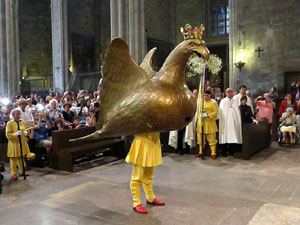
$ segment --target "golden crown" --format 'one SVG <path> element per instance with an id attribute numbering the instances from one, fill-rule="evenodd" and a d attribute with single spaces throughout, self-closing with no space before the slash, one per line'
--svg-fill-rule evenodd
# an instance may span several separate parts
<path id="1" fill-rule="evenodd" d="M 181 33 L 183 34 L 184 38 L 184 40 L 193 39 L 199 39 L 201 40 L 203 32 L 205 29 L 204 25 L 202 23 L 199 28 L 197 27 L 196 26 L 193 30 L 192 27 L 190 24 L 186 24 L 184 28 L 181 27 Z"/>

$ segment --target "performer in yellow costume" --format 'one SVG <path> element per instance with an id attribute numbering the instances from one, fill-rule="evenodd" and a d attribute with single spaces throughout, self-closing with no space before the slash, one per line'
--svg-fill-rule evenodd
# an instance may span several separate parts
<path id="1" fill-rule="evenodd" d="M 125 160 L 128 163 L 133 163 L 133 170 L 130 184 L 130 188 L 132 193 L 133 199 L 133 208 L 136 212 L 143 213 L 147 213 L 147 211 L 142 205 L 140 199 L 140 187 L 142 184 L 146 196 L 146 200 L 147 204 L 159 205 L 160 206 L 165 205 L 165 202 L 157 200 L 153 192 L 152 181 L 154 177 L 153 174 L 156 166 L 162 164 L 162 156 L 160 140 L 160 133 L 145 133 L 135 135 L 134 139 L 131 146 L 130 150 Z"/>
<path id="2" fill-rule="evenodd" d="M 10 164 L 12 179 L 18 179 L 18 178 L 16 169 L 18 165 L 19 172 L 19 176 L 23 174 L 23 167 L 22 163 L 20 147 L 19 136 L 21 136 L 21 140 L 23 153 L 24 160 L 26 156 L 26 158 L 34 158 L 35 154 L 30 152 L 30 150 L 27 141 L 28 141 L 27 136 L 29 135 L 29 131 L 26 131 L 26 122 L 22 120 L 20 120 L 20 110 L 16 109 L 12 111 L 12 115 L 13 119 L 7 123 L 6 130 L 6 136 L 8 140 L 7 156 L 10 158 Z M 20 129 L 18 129 L 18 121 L 19 123 Z M 24 175 L 29 176 L 29 173 Z"/>
<path id="3" fill-rule="evenodd" d="M 202 136 L 202 120 L 198 121 L 197 128 L 197 141 L 199 145 L 199 153 L 194 157 L 201 157 L 202 155 L 202 142 L 204 139 L 204 142 L 203 147 L 204 147 L 206 143 L 206 138 L 210 146 L 212 159 L 216 159 L 216 147 L 217 143 L 216 134 L 218 131 L 216 121 L 218 114 L 218 105 L 216 101 L 211 99 L 211 92 L 208 90 L 204 92 L 204 106 L 203 113 L 202 117 L 204 118 L 204 126 L 203 128 L 204 136 Z M 202 104 L 201 102 L 198 104 Z"/>

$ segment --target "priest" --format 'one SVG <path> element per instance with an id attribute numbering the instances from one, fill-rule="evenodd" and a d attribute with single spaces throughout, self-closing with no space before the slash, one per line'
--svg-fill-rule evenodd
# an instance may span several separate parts
<path id="1" fill-rule="evenodd" d="M 222 99 L 219 106 L 219 143 L 222 150 L 222 156 L 226 156 L 228 150 L 231 155 L 233 155 L 235 151 L 239 150 L 240 146 L 242 143 L 242 131 L 241 114 L 239 109 L 239 105 L 236 100 L 233 99 L 233 90 L 229 87 L 226 91 L 226 98 Z"/>

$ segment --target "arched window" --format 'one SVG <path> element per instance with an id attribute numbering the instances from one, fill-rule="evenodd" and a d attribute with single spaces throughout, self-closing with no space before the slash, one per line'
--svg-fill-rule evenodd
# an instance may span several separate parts
<path id="1" fill-rule="evenodd" d="M 210 35 L 212 36 L 216 36 L 229 34 L 229 11 L 228 0 L 212 0 L 210 6 L 211 11 L 210 14 Z"/>

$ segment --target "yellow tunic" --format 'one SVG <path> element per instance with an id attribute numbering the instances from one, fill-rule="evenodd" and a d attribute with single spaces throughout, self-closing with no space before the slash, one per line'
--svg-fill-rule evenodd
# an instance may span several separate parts
<path id="1" fill-rule="evenodd" d="M 20 147 L 19 138 L 16 134 L 16 133 L 18 130 L 18 126 L 16 121 L 12 120 L 8 122 L 6 128 L 6 136 L 8 140 L 8 143 L 7 156 L 11 158 L 12 157 L 21 157 Z M 30 150 L 27 141 L 27 137 L 23 136 L 21 136 L 23 155 L 24 156 L 30 154 Z M 20 129 L 21 131 L 25 131 L 26 127 L 26 122 L 21 120 L 20 121 Z"/>
<path id="2" fill-rule="evenodd" d="M 162 164 L 162 156 L 160 138 L 160 134 L 158 133 L 145 133 L 143 134 L 139 134 L 135 135 L 134 139 L 131 146 L 130 150 L 125 160 L 128 163 L 132 163 L 139 166 L 144 167 L 153 167 Z"/>
<path id="3" fill-rule="evenodd" d="M 217 102 L 213 100 L 208 100 L 210 101 L 204 101 L 204 112 L 210 116 L 208 118 L 204 118 L 204 124 L 203 131 L 204 129 L 204 134 L 209 134 L 218 132 L 216 121 L 218 114 L 218 106 Z M 202 133 L 202 121 L 198 121 L 197 127 L 197 131 L 198 133 Z M 202 104 L 201 102 L 200 104 Z"/>

